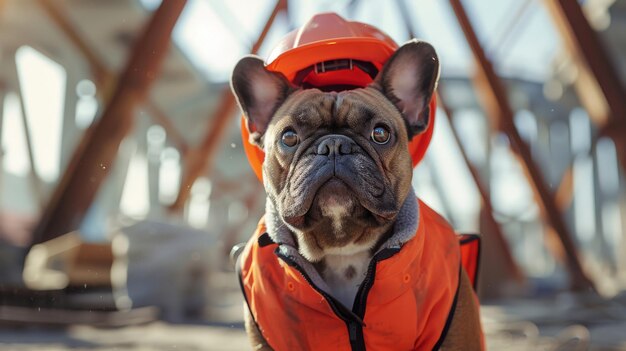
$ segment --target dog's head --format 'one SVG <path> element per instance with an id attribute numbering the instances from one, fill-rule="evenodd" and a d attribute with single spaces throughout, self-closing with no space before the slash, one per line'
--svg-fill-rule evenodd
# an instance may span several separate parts
<path id="1" fill-rule="evenodd" d="M 439 73 L 439 63 L 435 50 L 430 44 L 414 40 L 400 47 L 387 62 L 371 85 L 365 88 L 338 92 L 326 92 L 316 89 L 300 89 L 290 84 L 282 74 L 266 70 L 261 59 L 251 56 L 243 58 L 234 69 L 231 84 L 245 117 L 251 142 L 264 150 L 263 178 L 268 198 L 282 220 L 294 232 L 301 253 L 309 260 L 318 261 L 327 253 L 350 253 L 370 249 L 388 233 L 411 187 L 412 167 L 408 144 L 412 137 L 424 131 L 428 127 L 429 102 L 436 86 Z"/>

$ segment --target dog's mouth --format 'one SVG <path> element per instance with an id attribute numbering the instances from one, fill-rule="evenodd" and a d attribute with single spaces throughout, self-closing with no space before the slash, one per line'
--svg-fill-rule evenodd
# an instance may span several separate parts
<path id="1" fill-rule="evenodd" d="M 316 222 L 324 217 L 332 218 L 335 221 L 343 220 L 344 217 L 350 216 L 354 216 L 356 212 L 362 212 L 362 207 L 359 200 L 355 194 L 344 181 L 337 177 L 333 176 L 321 185 L 315 192 L 310 205 L 305 213 L 299 216 L 292 218 L 285 218 L 289 224 L 299 227 L 305 226 L 305 222 Z"/>
<path id="2" fill-rule="evenodd" d="M 359 250 L 369 250 L 379 239 L 385 228 L 394 220 L 396 215 L 396 211 L 381 211 L 376 207 L 369 206 L 374 209 L 374 212 L 363 204 L 368 204 L 360 192 L 354 190 L 353 185 L 345 181 L 340 177 L 333 176 L 319 186 L 312 197 L 311 203 L 304 214 L 292 217 L 283 217 L 283 220 L 295 230 L 299 246 L 308 259 L 314 260 L 321 257 L 328 250 L 345 247 L 351 244 Z"/>
<path id="3" fill-rule="evenodd" d="M 303 202 L 299 207 L 299 211 L 283 211 L 283 217 L 284 221 L 295 228 L 304 229 L 312 226 L 325 219 L 331 221 L 338 228 L 344 220 L 370 222 L 378 225 L 390 222 L 395 219 L 397 211 L 393 201 L 384 201 L 388 192 L 384 187 L 380 187 L 374 192 L 365 190 L 353 175 L 347 175 L 338 172 L 315 180 L 307 190 L 307 196 L 302 198 Z"/>

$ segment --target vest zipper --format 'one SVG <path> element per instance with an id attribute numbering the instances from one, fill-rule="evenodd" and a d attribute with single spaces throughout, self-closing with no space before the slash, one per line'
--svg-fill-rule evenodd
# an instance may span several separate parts
<path id="1" fill-rule="evenodd" d="M 315 290 L 323 296 L 335 314 L 346 323 L 350 343 L 352 351 L 366 351 L 363 332 L 365 311 L 367 296 L 375 280 L 376 264 L 381 261 L 391 257 L 401 250 L 398 248 L 392 248 L 384 249 L 375 254 L 370 262 L 364 279 L 357 293 L 352 310 L 350 310 L 330 295 L 317 287 L 302 268 L 290 257 L 282 254 L 277 247 L 275 254 L 288 264 L 296 269 L 309 284 Z"/>
<path id="2" fill-rule="evenodd" d="M 364 319 L 366 310 L 367 298 L 370 290 L 375 280 L 376 268 L 378 262 L 389 258 L 401 250 L 398 248 L 388 248 L 380 251 L 374 255 L 370 262 L 364 279 L 357 292 L 352 310 L 359 318 Z M 353 344 L 352 342 L 352 350 L 362 351 L 366 350 L 364 340 L 363 325 L 356 326 L 355 332 L 356 340 Z"/>

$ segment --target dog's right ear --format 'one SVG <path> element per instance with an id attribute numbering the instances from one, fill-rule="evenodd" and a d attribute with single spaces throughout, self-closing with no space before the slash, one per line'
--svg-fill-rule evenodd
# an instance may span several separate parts
<path id="1" fill-rule="evenodd" d="M 281 73 L 269 71 L 265 67 L 263 60 L 256 56 L 248 56 L 241 59 L 234 68 L 231 80 L 231 87 L 243 112 L 250 137 L 250 142 L 262 148 L 262 143 L 261 138 L 265 133 L 274 114 L 278 108 L 295 88 Z"/>

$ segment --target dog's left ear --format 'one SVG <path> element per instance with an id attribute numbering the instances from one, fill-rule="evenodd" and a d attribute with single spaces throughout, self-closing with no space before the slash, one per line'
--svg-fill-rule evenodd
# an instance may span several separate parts
<path id="1" fill-rule="evenodd" d="M 273 72 L 266 69 L 263 60 L 255 56 L 248 56 L 241 59 L 234 68 L 231 80 L 231 87 L 243 112 L 246 121 L 246 125 L 250 135 L 250 142 L 262 148 L 261 138 L 266 131 L 271 120 L 278 107 L 282 104 L 289 94 L 295 90 L 295 89 L 281 73 Z"/>
<path id="2" fill-rule="evenodd" d="M 405 44 L 396 51 L 386 63 L 376 78 L 372 86 L 382 91 L 385 96 L 396 105 L 406 122 L 409 129 L 409 138 L 422 132 L 428 128 L 430 111 L 429 104 L 439 78 L 439 60 L 435 50 L 429 43 L 413 39 Z"/>

